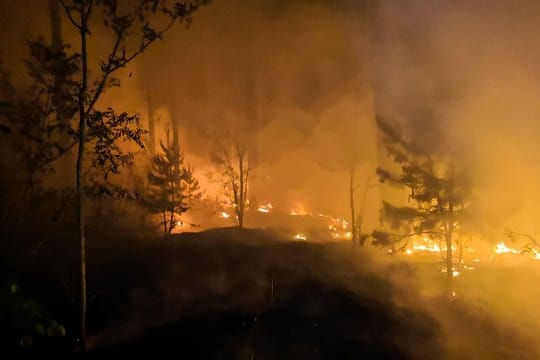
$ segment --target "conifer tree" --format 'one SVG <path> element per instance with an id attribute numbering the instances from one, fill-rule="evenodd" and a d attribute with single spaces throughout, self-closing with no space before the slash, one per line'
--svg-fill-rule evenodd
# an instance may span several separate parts
<path id="1" fill-rule="evenodd" d="M 401 168 L 397 173 L 378 167 L 377 172 L 380 182 L 405 187 L 408 193 L 408 204 L 404 206 L 399 206 L 383 201 L 382 220 L 388 222 L 390 231 L 377 231 L 373 233 L 374 245 L 386 246 L 403 249 L 407 246 L 409 239 L 415 236 L 426 236 L 444 245 L 440 247 L 445 263 L 444 268 L 447 274 L 447 289 L 450 296 L 454 295 L 453 284 L 453 276 L 455 268 L 453 251 L 458 241 L 462 227 L 464 212 L 470 204 L 471 195 L 469 182 L 464 171 L 453 162 L 451 158 L 440 154 L 431 154 L 412 142 L 406 140 L 383 120 L 378 117 L 377 122 L 383 142 L 389 156 Z"/>
<path id="2" fill-rule="evenodd" d="M 161 222 L 165 235 L 169 235 L 176 226 L 181 215 L 189 209 L 191 200 L 199 195 L 200 186 L 197 180 L 193 175 L 192 169 L 184 164 L 184 157 L 177 142 L 169 140 L 169 134 L 167 131 L 167 143 L 160 142 L 161 152 L 153 156 L 151 163 L 151 169 L 147 175 L 148 185 L 146 193 L 143 199 L 143 206 L 149 210 L 152 214 L 161 214 L 162 218 Z"/>

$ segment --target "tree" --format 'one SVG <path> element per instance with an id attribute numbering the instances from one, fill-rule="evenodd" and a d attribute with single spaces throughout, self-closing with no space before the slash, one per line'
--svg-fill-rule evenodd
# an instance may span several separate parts
<path id="1" fill-rule="evenodd" d="M 184 157 L 176 140 L 170 141 L 168 131 L 167 134 L 167 144 L 160 143 L 162 154 L 155 154 L 152 158 L 151 164 L 152 168 L 147 174 L 148 184 L 146 192 L 142 203 L 144 207 L 154 214 L 161 214 L 164 234 L 169 235 L 176 226 L 179 216 L 189 209 L 189 201 L 193 198 L 198 196 L 200 187 L 197 180 L 193 175 L 192 169 L 184 164 Z"/>
<path id="2" fill-rule="evenodd" d="M 10 138 L 9 146 L 12 152 L 18 154 L 19 159 L 17 165 L 20 176 L 20 191 L 11 190 L 10 197 L 3 208 L 0 223 L 4 221 L 11 209 L 15 199 L 23 200 L 28 193 L 32 194 L 40 184 L 41 176 L 54 170 L 52 164 L 76 145 L 75 132 L 70 122 L 77 110 L 76 99 L 73 95 L 73 89 L 76 85 L 75 76 L 79 69 L 77 54 L 67 54 L 65 46 L 58 50 L 45 43 L 43 39 L 27 42 L 29 57 L 26 61 L 26 67 L 32 83 L 26 88 L 19 91 L 11 82 L 8 73 L 3 74 L 0 85 L 2 92 L 3 103 L 0 107 L 0 116 L 4 118 L 12 133 Z"/>
<path id="3" fill-rule="evenodd" d="M 250 180 L 256 154 L 256 145 L 257 137 L 250 118 L 242 114 L 242 111 L 229 107 L 225 107 L 222 112 L 221 116 L 222 122 L 209 124 L 205 130 L 205 134 L 212 142 L 211 161 L 215 163 L 217 169 L 221 174 L 221 179 L 227 204 L 233 206 L 238 227 L 243 228 L 245 220 L 245 213 L 249 204 L 248 197 Z"/>
<path id="4" fill-rule="evenodd" d="M 427 236 L 446 245 L 444 257 L 447 280 L 447 289 L 449 296 L 454 296 L 453 281 L 454 271 L 453 250 L 454 244 L 458 243 L 462 229 L 463 215 L 470 204 L 471 190 L 465 172 L 461 169 L 447 156 L 431 154 L 412 142 L 406 140 L 392 128 L 383 119 L 377 118 L 377 122 L 387 153 L 400 168 L 397 173 L 378 167 L 377 172 L 380 181 L 407 188 L 408 194 L 408 204 L 403 206 L 395 205 L 383 201 L 382 218 L 390 223 L 391 232 L 387 231 L 374 231 L 373 236 L 375 245 L 398 247 L 403 250 L 407 245 L 410 238 L 416 236 Z M 442 252 L 444 246 L 440 246 Z"/>
<path id="5" fill-rule="evenodd" d="M 239 228 L 243 228 L 244 224 L 244 216 L 248 201 L 248 187 L 250 175 L 250 160 L 249 153 L 246 146 L 238 141 L 234 141 L 233 143 L 222 146 L 220 150 L 214 154 L 213 159 L 222 168 L 222 182 L 227 194 L 232 200 Z"/>
<path id="6" fill-rule="evenodd" d="M 100 113 L 95 107 L 106 88 L 120 85 L 119 80 L 112 75 L 123 68 L 140 55 L 153 43 L 162 37 L 177 22 L 190 23 L 194 12 L 209 0 L 178 1 L 156 0 L 140 0 L 130 5 L 121 6 L 117 0 L 59 0 L 69 22 L 79 35 L 80 57 L 80 68 L 75 89 L 78 110 L 76 184 L 78 221 L 79 225 L 81 258 L 81 342 L 84 350 L 86 341 L 86 246 L 84 200 L 84 192 L 85 182 L 83 168 L 85 162 L 87 130 L 92 128 L 92 121 L 115 123 L 128 115 L 118 117 L 112 109 Z M 90 35 L 98 23 L 103 24 L 105 30 L 109 31 L 113 40 L 111 48 L 95 69 L 91 70 L 89 62 L 89 47 Z M 99 160 L 111 165 L 111 169 L 116 169 L 119 158 L 113 155 L 112 157 L 98 156 Z M 98 149 L 107 153 L 108 139 L 104 139 Z M 98 74 L 94 82 L 89 78 L 91 73 Z M 107 136 L 107 129 L 100 126 L 105 132 L 95 132 Z M 164 26 L 155 26 L 158 22 Z M 94 18 L 98 22 L 90 22 Z"/>
<path id="7" fill-rule="evenodd" d="M 1 224 L 10 211 L 14 199 L 23 200 L 29 192 L 33 201 L 35 193 L 43 192 L 42 184 L 44 177 L 58 168 L 58 160 L 62 159 L 77 144 L 79 139 L 74 121 L 78 106 L 75 91 L 77 84 L 76 77 L 79 71 L 79 56 L 75 54 L 67 55 L 67 45 L 59 51 L 40 40 L 27 42 L 31 57 L 26 61 L 28 72 L 32 80 L 31 86 L 18 92 L 7 77 L 2 82 L 2 89 L 11 89 L 4 105 L 0 107 L 0 113 L 7 121 L 14 133 L 10 140 L 10 147 L 12 152 L 19 154 L 18 170 L 23 176 L 20 187 L 22 191 L 12 191 L 10 197 L 2 211 Z M 88 114 L 87 133 L 85 140 L 89 160 L 85 166 L 84 175 L 95 185 L 100 184 L 99 178 L 106 179 L 110 173 L 118 173 L 121 168 L 133 166 L 133 153 L 122 151 L 120 142 L 134 142 L 142 149 L 141 137 L 145 133 L 141 128 L 138 115 L 130 115 L 124 112 L 118 114 L 109 108 L 103 111 L 93 111 Z M 61 170 L 66 170 L 64 165 Z"/>
<path id="8" fill-rule="evenodd" d="M 322 112 L 318 121 L 314 138 L 316 142 L 314 148 L 317 153 L 317 163 L 323 168 L 343 177 L 343 181 L 338 182 L 343 185 L 343 195 L 347 194 L 347 206 L 349 210 L 350 239 L 355 244 L 361 243 L 361 233 L 362 229 L 365 203 L 370 186 L 372 171 L 368 170 L 373 164 L 369 161 L 372 150 L 369 142 L 364 140 L 374 132 L 374 119 L 371 108 L 371 102 L 367 91 L 358 92 L 354 91 L 348 94 L 339 101 L 334 103 Z"/>

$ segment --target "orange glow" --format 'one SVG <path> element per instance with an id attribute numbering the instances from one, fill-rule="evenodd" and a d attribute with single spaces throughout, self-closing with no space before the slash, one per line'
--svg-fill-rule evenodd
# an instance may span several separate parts
<path id="1" fill-rule="evenodd" d="M 295 208 L 291 210 L 289 214 L 292 216 L 306 216 L 307 214 L 307 212 L 302 208 Z"/>
<path id="2" fill-rule="evenodd" d="M 504 243 L 505 242 L 499 242 L 496 246 L 495 250 L 493 251 L 497 254 L 503 254 L 507 253 L 516 254 L 521 254 L 522 252 L 522 251 L 515 249 L 507 247 Z"/>
<path id="3" fill-rule="evenodd" d="M 269 213 L 272 209 L 273 208 L 272 204 L 268 203 L 269 204 L 259 206 L 257 209 L 258 212 L 267 213 Z"/>
<path id="4" fill-rule="evenodd" d="M 440 246 L 429 238 L 428 237 L 424 237 L 419 241 L 414 241 L 413 243 L 413 247 L 414 251 L 422 251 L 435 252 L 440 253 L 441 251 Z"/>

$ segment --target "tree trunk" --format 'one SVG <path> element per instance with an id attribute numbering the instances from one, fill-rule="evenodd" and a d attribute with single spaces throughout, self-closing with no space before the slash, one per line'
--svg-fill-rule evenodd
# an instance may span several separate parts
<path id="1" fill-rule="evenodd" d="M 51 44 L 55 52 L 56 51 L 61 51 L 62 43 L 61 19 L 60 14 L 60 6 L 58 0 L 49 0 L 49 10 L 51 25 Z"/>
<path id="2" fill-rule="evenodd" d="M 172 207 L 171 205 L 170 212 L 169 225 L 167 233 L 167 235 L 170 235 L 171 234 L 175 224 L 174 225 L 175 206 L 175 201 L 174 190 L 171 194 L 171 201 Z M 174 189 L 174 184 L 175 183 L 171 182 L 171 188 Z"/>
<path id="3" fill-rule="evenodd" d="M 87 47 L 86 43 L 87 31 L 87 21 L 85 11 L 85 7 L 81 5 L 80 13 L 81 21 L 81 27 L 80 31 L 81 41 L 82 80 L 78 95 L 79 109 L 79 142 L 77 158 L 76 174 L 77 207 L 80 241 L 80 267 L 81 307 L 81 327 L 80 331 L 82 351 L 86 351 L 86 321 L 87 299 L 86 276 L 86 248 L 85 227 L 84 204 L 84 186 L 83 169 L 85 136 L 86 120 L 85 105 L 84 101 L 87 90 Z"/>
<path id="4" fill-rule="evenodd" d="M 240 177 L 240 190 L 239 188 L 240 193 L 238 197 L 238 202 L 237 206 L 238 212 L 238 226 L 240 229 L 244 227 L 244 214 L 246 202 L 246 192 L 247 188 L 245 185 L 248 179 L 245 179 L 244 166 L 244 152 L 237 150 L 238 160 L 238 170 Z"/>
<path id="5" fill-rule="evenodd" d="M 355 169 L 353 166 L 350 171 L 349 192 L 350 198 L 351 220 L 351 232 L 352 234 L 351 239 L 354 245 L 355 244 L 357 243 L 357 234 L 356 215 L 355 202 L 354 181 Z"/>
<path id="6" fill-rule="evenodd" d="M 447 249 L 446 254 L 447 280 L 447 288 L 449 300 L 455 297 L 454 281 L 453 276 L 454 272 L 453 265 L 453 256 L 452 245 L 454 229 L 454 219 L 453 188 L 453 168 L 452 168 L 449 185 L 449 193 L 450 195 L 448 203 L 448 207 L 449 211 L 447 219 L 446 240 Z"/>
<path id="7" fill-rule="evenodd" d="M 447 280 L 447 293 L 449 298 L 453 298 L 455 294 L 453 286 L 453 275 L 452 246 L 453 226 L 454 225 L 450 224 L 447 230 L 445 235 L 446 239 L 446 244 L 447 248 L 446 253 L 446 258 Z"/>
<path id="8" fill-rule="evenodd" d="M 170 109 L 170 119 L 173 135 L 173 143 L 175 144 L 179 144 L 179 129 L 178 122 L 176 114 L 177 114 L 176 105 L 173 105 Z"/>
<path id="9" fill-rule="evenodd" d="M 163 220 L 164 234 L 166 238 L 167 235 L 167 224 L 166 211 L 163 211 Z"/>
<path id="10" fill-rule="evenodd" d="M 150 90 L 147 94 L 148 112 L 148 148 L 149 154 L 151 159 L 153 155 L 154 155 L 156 150 L 155 141 L 155 127 L 154 110 Z"/>
<path id="11" fill-rule="evenodd" d="M 452 299 L 455 295 L 453 284 L 453 257 L 452 244 L 454 228 L 454 208 L 452 198 L 449 201 L 449 215 L 447 220 L 446 239 L 447 250 L 446 253 L 447 280 L 447 289 L 449 298 Z M 452 194 L 452 184 L 450 187 L 450 194 Z"/>
<path id="12" fill-rule="evenodd" d="M 240 184 L 239 195 L 239 203 L 237 204 L 238 212 L 238 222 L 239 228 L 243 228 L 244 210 L 245 203 L 244 184 L 245 179 L 244 178 L 243 153 L 238 152 L 239 170 L 239 180 Z"/>

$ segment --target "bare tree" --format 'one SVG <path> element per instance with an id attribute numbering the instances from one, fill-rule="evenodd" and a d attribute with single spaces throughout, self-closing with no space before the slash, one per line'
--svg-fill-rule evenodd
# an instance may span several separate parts
<path id="1" fill-rule="evenodd" d="M 220 167 L 222 171 L 222 182 L 227 194 L 232 200 L 237 220 L 238 225 L 241 229 L 244 225 L 244 217 L 246 209 L 248 197 L 248 188 L 250 176 L 251 165 L 247 146 L 236 140 L 231 143 L 225 144 L 214 154 L 213 159 Z"/>

